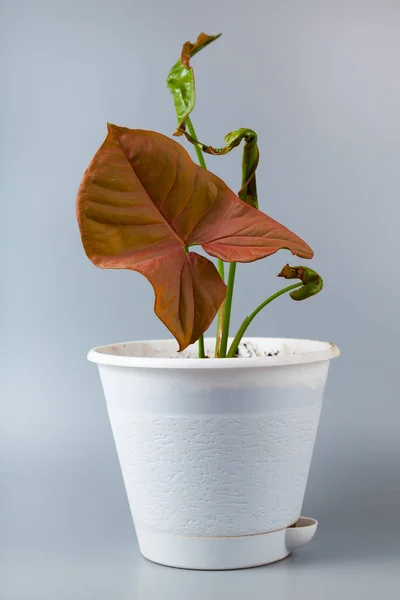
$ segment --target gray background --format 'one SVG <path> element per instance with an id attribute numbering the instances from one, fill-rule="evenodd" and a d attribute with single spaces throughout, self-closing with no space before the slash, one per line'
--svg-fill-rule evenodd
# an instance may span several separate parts
<path id="1" fill-rule="evenodd" d="M 0 511 L 1 599 L 62 599 L 233 598 L 360 598 L 393 597 L 399 557 L 399 417 L 398 396 L 399 282 L 396 265 L 398 254 L 400 96 L 400 3 L 396 0 L 267 1 L 187 0 L 32 1 L 2 0 L 0 9 L 1 77 L 1 343 L 1 507 Z M 315 250 L 314 266 L 325 278 L 325 293 L 300 305 L 283 297 L 259 316 L 250 333 L 335 340 L 343 356 L 333 364 L 303 512 L 320 520 L 320 531 L 311 545 L 287 561 L 268 567 L 239 572 L 203 573 L 174 570 L 149 563 L 139 556 L 97 372 L 84 358 L 89 348 L 100 343 L 166 336 L 164 327 L 152 314 L 153 297 L 149 284 L 136 273 L 98 270 L 84 257 L 74 214 L 74 199 L 83 171 L 105 136 L 105 121 L 172 134 L 176 118 L 164 80 L 185 39 L 194 40 L 200 31 L 225 35 L 194 60 L 199 98 L 193 120 L 203 140 L 220 146 L 224 134 L 243 125 L 258 130 L 262 154 L 259 173 L 260 207 L 305 238 Z M 267 260 L 239 267 L 233 319 L 236 327 L 247 312 L 282 284 L 273 277 L 291 256 L 283 252 Z M 241 157 L 237 155 L 209 160 L 209 167 L 238 189 Z"/>

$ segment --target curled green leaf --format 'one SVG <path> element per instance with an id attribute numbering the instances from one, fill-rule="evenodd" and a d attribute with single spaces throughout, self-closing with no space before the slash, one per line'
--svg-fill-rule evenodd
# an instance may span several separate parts
<path id="1" fill-rule="evenodd" d="M 184 132 L 186 119 L 195 107 L 195 86 L 194 73 L 190 63 L 190 58 L 218 38 L 222 34 L 210 35 L 200 33 L 195 43 L 187 42 L 183 45 L 181 56 L 175 65 L 171 69 L 167 78 L 167 84 L 173 96 L 178 122 L 176 135 L 180 135 Z"/>
<path id="2" fill-rule="evenodd" d="M 323 281 L 320 275 L 310 268 L 302 266 L 290 267 L 287 263 L 278 275 L 278 277 L 282 277 L 286 279 L 301 279 L 303 286 L 290 293 L 290 297 L 294 300 L 299 301 L 304 300 L 320 292 L 323 287 Z"/>
<path id="3" fill-rule="evenodd" d="M 224 147 L 218 148 L 205 144 L 195 138 L 185 130 L 181 130 L 190 143 L 204 152 L 213 155 L 223 155 L 227 154 L 240 145 L 241 141 L 245 141 L 243 152 L 242 167 L 242 181 L 245 182 L 238 194 L 241 199 L 254 208 L 258 208 L 258 200 L 256 182 L 256 171 L 259 161 L 259 151 L 257 141 L 258 138 L 256 132 L 251 129 L 245 128 L 241 128 L 237 130 L 227 134 L 224 139 L 226 144 Z"/>
<path id="4" fill-rule="evenodd" d="M 227 134 L 224 139 L 225 141 L 225 146 L 218 148 L 205 144 L 191 136 L 186 130 L 180 133 L 183 133 L 190 143 L 199 148 L 205 153 L 213 155 L 223 155 L 227 154 L 240 145 L 241 141 L 244 139 L 247 144 L 257 144 L 257 135 L 255 131 L 245 128 L 241 128 L 237 130 Z"/>
<path id="5" fill-rule="evenodd" d="M 259 151 L 257 141 L 257 134 L 251 130 L 244 130 L 244 138 L 246 141 L 243 151 L 242 164 L 242 181 L 245 182 L 238 194 L 240 198 L 253 207 L 258 209 L 258 200 L 256 180 L 256 171 L 259 161 Z"/>

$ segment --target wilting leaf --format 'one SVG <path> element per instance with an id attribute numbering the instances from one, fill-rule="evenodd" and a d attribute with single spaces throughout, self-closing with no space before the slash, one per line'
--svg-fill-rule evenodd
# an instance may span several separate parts
<path id="1" fill-rule="evenodd" d="M 258 137 L 255 131 L 245 128 L 241 128 L 226 135 L 225 138 L 226 146 L 218 148 L 207 145 L 194 138 L 185 130 L 180 130 L 190 142 L 204 152 L 213 155 L 223 155 L 227 154 L 240 145 L 241 141 L 245 141 L 243 152 L 242 165 L 242 181 L 245 182 L 238 194 L 241 199 L 254 208 L 258 208 L 258 201 L 256 181 L 256 171 L 259 160 L 259 151 L 257 141 Z"/>
<path id="2" fill-rule="evenodd" d="M 290 293 L 290 297 L 294 300 L 299 301 L 306 299 L 320 292 L 323 287 L 323 281 L 320 275 L 310 268 L 302 266 L 290 267 L 287 263 L 277 277 L 283 277 L 286 279 L 299 279 L 303 282 L 303 286 Z"/>
<path id="3" fill-rule="evenodd" d="M 169 138 L 151 131 L 135 130 L 109 125 L 107 136 L 85 173 L 78 193 L 77 212 L 83 245 L 89 258 L 99 267 L 131 269 L 142 273 L 151 283 L 155 292 L 155 312 L 176 338 L 181 350 L 194 341 L 208 328 L 224 298 L 226 288 L 213 264 L 207 259 L 193 252 L 185 253 L 185 246 L 201 245 L 209 254 L 230 262 L 248 262 L 262 258 L 284 247 L 302 258 L 311 258 L 313 253 L 305 242 L 268 216 L 244 203 L 218 177 L 196 165 L 182 146 Z"/>
<path id="4" fill-rule="evenodd" d="M 173 95 L 174 102 L 178 120 L 177 130 L 185 130 L 185 120 L 194 108 L 195 102 L 195 86 L 194 73 L 190 63 L 190 58 L 220 36 L 221 34 L 213 36 L 201 33 L 195 43 L 187 42 L 183 45 L 181 57 L 171 70 L 167 78 L 167 84 Z"/>
<path id="5" fill-rule="evenodd" d="M 195 43 L 191 43 L 190 41 L 186 42 L 183 46 L 181 54 L 181 60 L 182 64 L 188 68 L 190 67 L 189 63 L 191 58 L 197 53 L 208 45 L 213 41 L 220 37 L 221 33 L 214 35 L 209 35 L 204 33 L 200 33 Z"/>
<path id="6" fill-rule="evenodd" d="M 253 136 L 247 139 L 243 150 L 242 165 L 242 178 L 245 182 L 238 194 L 241 199 L 255 208 L 258 208 L 258 200 L 256 178 L 256 171 L 259 161 L 259 151 L 257 141 L 257 134 L 253 132 Z"/>

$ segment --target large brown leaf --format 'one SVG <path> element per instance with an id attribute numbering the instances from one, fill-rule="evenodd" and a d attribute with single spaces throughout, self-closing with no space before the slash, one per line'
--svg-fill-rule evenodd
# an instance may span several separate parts
<path id="1" fill-rule="evenodd" d="M 99 267 L 132 269 L 141 273 L 152 283 L 155 294 L 155 312 L 179 342 L 181 350 L 198 339 L 211 323 L 225 296 L 225 286 L 213 264 L 207 259 L 193 252 L 186 253 L 185 246 L 200 245 L 211 255 L 232 262 L 250 262 L 272 254 L 283 247 L 302 258 L 311 258 L 313 254 L 308 245 L 293 233 L 266 215 L 243 202 L 217 177 L 208 171 L 197 166 L 180 144 L 158 133 L 141 130 L 135 130 L 109 125 L 107 136 L 85 173 L 78 193 L 77 212 L 83 245 L 90 260 Z"/>

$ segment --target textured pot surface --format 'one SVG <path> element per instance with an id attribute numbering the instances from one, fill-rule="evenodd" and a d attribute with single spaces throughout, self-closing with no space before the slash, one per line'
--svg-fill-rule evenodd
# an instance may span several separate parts
<path id="1" fill-rule="evenodd" d="M 275 535 L 276 551 L 270 549 L 273 532 L 284 530 L 299 519 L 320 413 L 330 359 L 339 354 L 338 348 L 329 343 L 287 339 L 247 338 L 244 347 L 256 348 L 257 357 L 226 359 L 191 359 L 196 348 L 189 348 L 183 355 L 176 353 L 176 341 L 130 342 L 97 348 L 89 353 L 89 360 L 98 363 L 123 476 L 141 550 L 146 557 L 164 564 L 193 568 L 237 568 L 270 562 L 285 557 L 293 549 L 285 544 L 285 537 Z M 215 340 L 206 340 L 206 347 L 212 348 Z"/>

